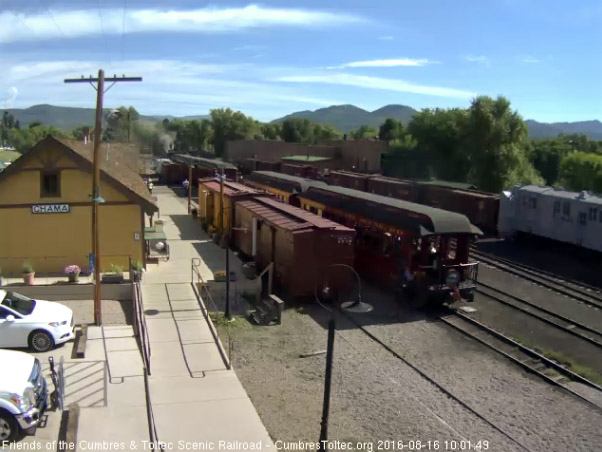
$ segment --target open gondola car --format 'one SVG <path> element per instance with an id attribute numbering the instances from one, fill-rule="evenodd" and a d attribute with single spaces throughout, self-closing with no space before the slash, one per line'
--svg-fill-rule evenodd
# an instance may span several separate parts
<path id="1" fill-rule="evenodd" d="M 296 195 L 301 207 L 356 230 L 355 267 L 365 278 L 394 290 L 415 307 L 420 307 L 432 302 L 441 303 L 449 299 L 452 293 L 467 300 L 472 301 L 477 282 L 478 263 L 469 261 L 469 247 L 471 240 L 483 233 L 463 215 L 439 209 L 345 188 L 320 184 L 310 184 L 306 191 Z"/>

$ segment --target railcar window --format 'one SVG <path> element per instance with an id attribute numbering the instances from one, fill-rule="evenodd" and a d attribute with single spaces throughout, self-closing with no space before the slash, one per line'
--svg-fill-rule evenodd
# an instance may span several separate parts
<path id="1" fill-rule="evenodd" d="M 595 221 L 597 218 L 597 214 L 598 212 L 596 208 L 590 208 L 589 211 L 589 220 L 591 221 Z"/>
<path id="2" fill-rule="evenodd" d="M 570 203 L 566 202 L 564 203 L 563 204 L 563 215 L 569 217 L 571 213 L 570 210 Z"/>
<path id="3" fill-rule="evenodd" d="M 554 207 L 553 214 L 556 215 L 560 213 L 560 201 L 555 201 L 554 203 Z"/>
<path id="4" fill-rule="evenodd" d="M 536 198 L 529 198 L 529 204 L 530 208 L 535 209 L 536 209 L 537 205 Z"/>
<path id="5" fill-rule="evenodd" d="M 579 224 L 581 225 L 585 225 L 587 220 L 587 218 L 586 213 L 582 212 L 580 213 L 579 214 Z"/>

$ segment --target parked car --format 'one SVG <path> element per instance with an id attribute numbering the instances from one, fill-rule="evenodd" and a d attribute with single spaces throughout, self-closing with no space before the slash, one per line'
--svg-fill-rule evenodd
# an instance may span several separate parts
<path id="1" fill-rule="evenodd" d="M 14 441 L 21 432 L 26 432 L 37 426 L 47 405 L 48 388 L 46 382 L 42 375 L 42 370 L 39 360 L 26 353 L 17 351 L 0 350 L 0 366 L 3 370 L 0 374 L 0 443 Z"/>
<path id="2" fill-rule="evenodd" d="M 0 290 L 0 348 L 29 347 L 37 352 L 45 352 L 57 345 L 68 341 L 74 338 L 74 322 L 72 310 L 58 303 L 41 300 L 35 300 L 14 292 Z"/>

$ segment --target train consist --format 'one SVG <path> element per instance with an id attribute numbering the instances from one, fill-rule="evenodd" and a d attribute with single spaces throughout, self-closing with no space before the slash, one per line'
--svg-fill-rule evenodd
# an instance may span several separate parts
<path id="1" fill-rule="evenodd" d="M 493 233 L 497 232 L 499 204 L 500 195 L 475 190 L 473 185 L 459 183 L 436 181 L 415 181 L 392 178 L 379 175 L 374 175 L 341 171 L 331 171 L 325 179 L 329 184 L 341 186 L 380 195 L 460 213 L 466 215 L 471 222 L 484 230 Z"/>
<path id="2" fill-rule="evenodd" d="M 575 245 L 596 251 L 602 251 L 602 197 L 588 192 L 572 192 L 557 188 L 544 186 L 527 185 L 516 187 L 512 190 L 503 192 L 500 203 L 499 222 L 499 234 L 507 236 L 518 233 L 529 234 Z"/>
<path id="3" fill-rule="evenodd" d="M 476 287 L 478 263 L 470 260 L 469 246 L 476 236 L 483 233 L 463 215 L 440 209 L 352 189 L 330 185 L 326 183 L 268 171 L 255 171 L 244 179 L 246 184 L 273 194 L 283 201 L 355 230 L 355 268 L 366 278 L 384 287 L 392 288 L 417 308 L 431 302 L 441 302 L 446 300 L 451 292 L 467 300 L 472 300 Z"/>

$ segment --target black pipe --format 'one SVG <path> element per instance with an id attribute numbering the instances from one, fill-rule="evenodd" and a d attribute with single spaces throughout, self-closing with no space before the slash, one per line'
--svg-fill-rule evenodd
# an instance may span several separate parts
<path id="1" fill-rule="evenodd" d="M 329 321 L 328 328 L 328 339 L 326 363 L 323 411 L 322 416 L 320 437 L 318 450 L 327 450 L 328 420 L 329 416 L 330 394 L 332 370 L 333 354 L 335 334 L 335 327 L 336 329 L 334 314 L 333 314 Z"/>
<path id="2" fill-rule="evenodd" d="M 225 311 L 225 315 L 226 319 L 231 320 L 230 307 L 230 299 L 229 295 L 230 289 L 230 270 L 229 253 L 229 249 L 228 242 L 226 239 L 226 290 Z"/>

